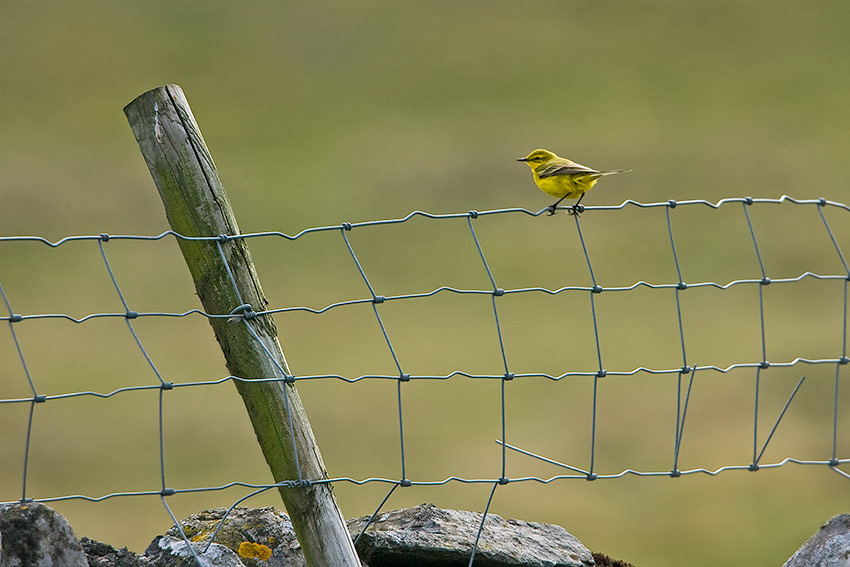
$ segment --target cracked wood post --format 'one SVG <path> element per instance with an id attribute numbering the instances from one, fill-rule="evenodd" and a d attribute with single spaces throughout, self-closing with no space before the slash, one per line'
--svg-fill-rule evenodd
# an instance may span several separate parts
<path id="1" fill-rule="evenodd" d="M 239 235 L 236 220 L 212 159 L 181 88 L 176 85 L 167 85 L 142 94 L 125 107 L 124 111 L 165 206 L 166 214 L 173 231 L 185 236 Z M 328 477 L 309 422 L 294 383 L 236 381 L 235 385 L 244 402 L 262 450 L 276 482 L 299 479 L 298 468 L 303 479 L 316 480 Z M 207 314 L 227 314 L 244 302 L 257 311 L 265 310 L 267 305 L 245 239 L 223 241 L 222 247 L 241 296 L 241 301 L 234 290 L 215 241 L 177 240 L 195 283 L 196 290 Z M 359 567 L 360 563 L 345 523 L 328 483 L 307 486 L 279 487 L 309 567 Z M 210 323 L 225 357 L 228 369 L 233 376 L 246 378 L 271 377 L 283 378 L 289 371 L 277 337 L 276 326 L 271 316 L 258 316 L 248 321 L 266 348 L 275 357 L 276 365 L 241 321 L 229 322 L 227 318 L 209 318 Z M 294 435 L 290 435 L 289 419 L 293 424 Z"/>

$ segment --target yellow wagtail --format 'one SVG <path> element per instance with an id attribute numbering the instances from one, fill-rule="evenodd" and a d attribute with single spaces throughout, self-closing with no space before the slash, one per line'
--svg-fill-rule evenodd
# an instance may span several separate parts
<path id="1" fill-rule="evenodd" d="M 559 199 L 550 208 L 549 215 L 555 215 L 557 205 L 566 198 L 578 198 L 578 200 L 568 211 L 572 216 L 579 213 L 578 207 L 585 193 L 594 186 L 601 177 L 609 175 L 631 171 L 625 170 L 598 171 L 565 158 L 560 157 L 553 153 L 544 149 L 536 149 L 526 156 L 517 160 L 526 162 L 532 170 L 535 183 L 544 192 Z"/>

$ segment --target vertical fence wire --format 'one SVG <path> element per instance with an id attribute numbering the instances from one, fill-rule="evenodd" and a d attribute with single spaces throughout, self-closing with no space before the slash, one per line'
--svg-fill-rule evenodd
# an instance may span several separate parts
<path id="1" fill-rule="evenodd" d="M 608 374 L 603 366 L 601 351 L 597 315 L 596 311 L 595 296 L 603 291 L 602 287 L 598 285 L 594 272 L 586 243 L 582 232 L 578 213 L 571 216 L 573 217 L 592 284 L 589 295 L 590 301 L 592 323 L 598 366 L 596 373 L 593 378 L 593 386 L 591 419 L 590 460 L 587 478 L 593 480 L 598 477 L 595 472 L 597 418 L 598 412 L 598 380 Z"/>
<path id="2" fill-rule="evenodd" d="M 764 310 L 764 286 L 768 285 L 770 281 L 766 274 L 754 228 L 747 208 L 752 205 L 752 201 L 746 201 L 741 205 L 744 213 L 761 274 L 761 283 L 758 287 L 758 295 L 760 330 L 761 344 L 761 363 L 756 369 L 754 393 L 753 441 L 753 458 L 751 466 L 754 470 L 758 465 L 758 425 L 761 371 L 769 366 L 766 353 L 766 340 Z"/>
<path id="3" fill-rule="evenodd" d="M 846 274 L 843 286 L 842 319 L 842 334 L 841 345 L 842 355 L 835 368 L 833 415 L 833 424 L 832 457 L 831 462 L 834 466 L 838 464 L 837 452 L 840 372 L 841 366 L 847 364 L 850 360 L 847 355 L 847 326 L 848 282 L 850 279 L 850 268 L 823 211 L 824 207 L 824 203 L 818 203 L 817 210 L 834 248 L 840 260 Z"/>
<path id="4" fill-rule="evenodd" d="M 509 368 L 496 300 L 497 297 L 501 297 L 505 294 L 504 290 L 498 287 L 490 267 L 487 261 L 471 220 L 478 217 L 476 212 L 472 210 L 467 218 L 467 224 L 475 246 L 492 286 L 492 292 L 491 299 L 496 331 L 504 373 L 504 378 L 500 383 L 501 460 L 501 473 L 500 478 L 507 479 L 506 466 L 506 382 L 513 379 L 514 375 Z"/>
<path id="5" fill-rule="evenodd" d="M 21 316 L 14 313 L 7 295 L 1 283 L 0 285 L 0 295 L 8 313 L 8 322 L 10 331 L 18 358 L 22 366 L 29 387 L 32 394 L 27 420 L 23 459 L 21 489 L 21 501 L 28 501 L 27 488 L 28 470 L 30 455 L 30 451 L 32 436 L 32 428 L 34 417 L 35 405 L 46 400 L 45 396 L 38 394 L 14 327 L 15 323 L 22 321 Z"/>
<path id="6" fill-rule="evenodd" d="M 684 329 L 680 293 L 687 289 L 687 285 L 683 279 L 671 221 L 671 210 L 676 207 L 676 201 L 671 200 L 668 207 L 664 207 L 667 231 L 676 272 L 677 282 L 674 288 L 675 304 L 678 328 L 679 344 L 682 356 L 682 368 L 677 377 L 674 441 L 674 462 L 671 475 L 679 476 L 678 462 L 683 432 L 684 422 L 692 386 L 696 371 L 696 365 L 689 367 L 685 342 Z M 682 389 L 682 379 L 685 374 L 691 374 L 683 408 L 681 399 Z"/>
<path id="7" fill-rule="evenodd" d="M 385 297 L 377 295 L 353 249 L 346 232 L 352 228 L 348 222 L 340 231 L 347 249 L 372 297 L 372 308 L 384 339 L 398 372 L 397 390 L 397 406 L 399 433 L 401 476 L 401 484 L 406 485 L 408 480 L 406 469 L 404 423 L 402 396 L 402 383 L 410 380 L 410 375 L 405 373 L 399 360 L 394 347 L 378 310 L 378 305 L 385 301 Z"/>

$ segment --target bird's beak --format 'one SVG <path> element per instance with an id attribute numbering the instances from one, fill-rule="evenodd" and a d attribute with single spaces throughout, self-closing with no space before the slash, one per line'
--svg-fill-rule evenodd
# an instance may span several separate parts
<path id="1" fill-rule="evenodd" d="M 525 162 L 527 161 L 527 158 L 520 158 L 516 159 L 516 161 Z"/>

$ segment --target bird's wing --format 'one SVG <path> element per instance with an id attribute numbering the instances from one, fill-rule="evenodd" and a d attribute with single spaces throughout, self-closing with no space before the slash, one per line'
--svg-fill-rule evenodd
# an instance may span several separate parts
<path id="1" fill-rule="evenodd" d="M 549 164 L 537 172 L 538 178 L 543 178 L 557 176 L 581 174 L 596 174 L 601 173 L 596 170 L 568 160 L 566 163 L 555 163 Z"/>

